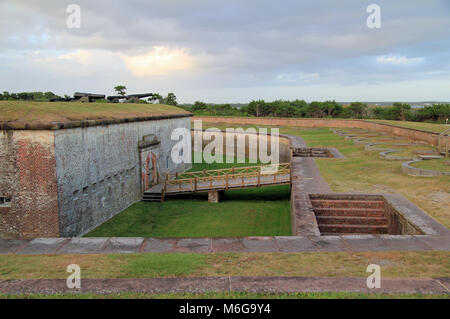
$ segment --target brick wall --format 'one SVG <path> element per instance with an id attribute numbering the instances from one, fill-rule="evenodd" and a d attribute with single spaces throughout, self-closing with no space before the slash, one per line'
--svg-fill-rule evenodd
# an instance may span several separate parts
<path id="1" fill-rule="evenodd" d="M 12 198 L 10 207 L 0 207 L 0 238 L 6 238 L 10 239 L 19 238 L 50 237 L 59 237 L 58 209 L 54 144 L 54 135 L 52 131 L 1 131 L 0 136 L 0 196 Z"/>

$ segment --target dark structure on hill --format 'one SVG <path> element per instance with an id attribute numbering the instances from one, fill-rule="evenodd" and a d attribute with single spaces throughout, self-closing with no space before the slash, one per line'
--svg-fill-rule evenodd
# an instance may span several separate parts
<path id="1" fill-rule="evenodd" d="M 107 99 L 109 103 L 119 103 L 120 101 L 121 100 L 126 99 L 126 102 L 131 103 L 139 103 L 139 101 L 141 98 L 152 97 L 153 95 L 153 93 L 146 93 L 142 94 L 136 94 L 123 96 L 119 95 L 113 96 L 108 96 Z"/>
<path id="2" fill-rule="evenodd" d="M 106 96 L 101 94 L 83 93 L 77 92 L 75 93 L 74 94 L 74 101 L 93 102 L 100 99 L 105 99 Z"/>
<path id="3" fill-rule="evenodd" d="M 102 100 L 106 99 L 109 103 L 119 103 L 120 101 L 125 99 L 127 103 L 139 103 L 139 100 L 143 98 L 150 97 L 154 95 L 153 93 L 135 94 L 123 96 L 121 95 L 108 96 L 101 94 L 86 93 L 76 92 L 73 98 L 56 98 L 50 99 L 50 102 L 74 102 L 72 101 L 79 102 L 95 102 L 98 100 Z"/>

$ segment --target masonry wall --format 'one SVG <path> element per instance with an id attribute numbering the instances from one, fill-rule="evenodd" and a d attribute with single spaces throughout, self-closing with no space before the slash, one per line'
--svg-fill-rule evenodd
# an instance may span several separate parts
<path id="1" fill-rule="evenodd" d="M 162 176 L 166 173 L 184 172 L 191 165 L 173 163 L 170 156 L 171 148 L 178 142 L 171 139 L 172 130 L 179 127 L 184 127 L 190 130 L 190 117 L 165 120 L 136 122 L 110 125 L 60 130 L 55 131 L 55 146 L 60 228 L 62 237 L 82 236 L 117 214 L 142 198 L 141 179 L 141 157 L 139 152 L 138 143 L 143 140 L 144 136 L 155 136 L 160 142 L 156 152 L 157 156 L 157 167 Z"/>
<path id="2" fill-rule="evenodd" d="M 265 144 L 267 148 L 267 154 L 271 155 L 271 143 L 272 139 L 270 135 L 270 129 L 267 135 L 263 134 L 241 133 L 234 133 L 234 148 L 228 147 L 227 146 L 226 132 L 216 133 L 222 137 L 223 143 L 223 150 L 216 150 L 218 154 L 226 154 L 229 156 L 237 156 L 238 152 L 238 143 L 237 141 L 238 137 L 245 138 L 245 149 L 241 151 L 244 152 L 246 158 L 253 160 L 257 160 L 259 156 L 259 149 L 260 143 L 264 145 Z M 290 161 L 290 150 L 289 139 L 281 134 L 279 137 L 279 154 L 278 163 L 286 163 Z M 194 142 L 194 135 L 193 134 L 192 142 L 192 147 L 195 152 L 201 152 L 210 143 L 214 141 L 214 137 L 209 138 L 203 135 L 202 144 L 196 145 Z M 257 157 L 255 157 L 250 155 L 257 154 Z M 191 133 L 194 134 L 194 129 Z"/>
<path id="3" fill-rule="evenodd" d="M 18 130 L 14 131 L 0 131 L 0 197 L 6 197 L 11 199 L 10 205 L 0 205 L 0 238 L 9 239 L 42 237 L 59 237 L 59 231 L 55 160 L 54 136 L 52 131 L 33 131 Z"/>
<path id="4" fill-rule="evenodd" d="M 345 128 L 359 128 L 373 130 L 407 138 L 413 140 L 426 142 L 427 143 L 436 146 L 438 145 L 438 135 L 440 134 L 413 129 L 398 127 L 386 124 L 372 122 L 363 120 L 329 119 L 309 119 L 287 118 L 256 118 L 234 117 L 196 117 L 191 120 L 202 120 L 206 122 L 219 123 L 246 124 L 284 126 L 307 127 L 322 127 Z"/>

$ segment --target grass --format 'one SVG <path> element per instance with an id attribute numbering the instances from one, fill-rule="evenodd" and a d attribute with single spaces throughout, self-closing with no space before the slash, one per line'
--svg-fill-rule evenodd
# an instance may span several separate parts
<path id="1" fill-rule="evenodd" d="M 414 122 L 402 121 L 380 120 L 370 120 L 370 121 L 379 123 L 408 128 L 414 129 L 431 132 L 438 133 L 440 133 L 449 128 L 450 128 L 450 126 L 444 124 L 440 124 L 423 122 Z"/>
<path id="2" fill-rule="evenodd" d="M 256 236 L 280 236 L 291 235 L 289 191 L 288 185 L 236 190 L 225 192 L 225 199 L 219 203 L 209 203 L 206 192 L 195 195 L 183 196 L 176 198 L 170 198 L 163 203 L 157 203 L 139 202 L 114 217 L 86 235 L 86 237 L 233 237 Z"/>
<path id="3" fill-rule="evenodd" d="M 0 294 L 0 299 L 449 299 L 449 294 L 382 294 L 372 293 L 368 294 L 364 293 L 344 292 L 320 292 L 298 293 L 261 293 L 239 292 L 224 292 L 188 293 L 145 294 L 147 293 L 126 292 L 128 293 L 104 294 L 85 293 L 61 294 L 21 294 L 17 295 L 9 294 Z"/>
<path id="4" fill-rule="evenodd" d="M 364 146 L 354 145 L 353 142 L 333 133 L 328 129 L 324 129 L 297 131 L 291 129 L 291 132 L 302 136 L 309 146 L 329 146 L 336 147 L 348 158 L 340 160 L 318 159 L 316 161 L 322 175 L 334 192 L 356 192 L 391 193 L 401 193 L 410 200 L 446 226 L 450 228 L 450 213 L 448 209 L 450 202 L 450 180 L 447 176 L 429 178 L 408 176 L 401 172 L 401 161 L 387 161 L 379 158 L 379 152 L 364 151 Z M 403 155 L 400 151 L 393 155 Z"/>
<path id="5" fill-rule="evenodd" d="M 222 163 L 216 163 L 218 162 L 210 163 L 206 163 L 202 157 L 202 163 L 193 163 L 192 168 L 187 172 L 192 172 L 206 170 L 212 170 L 229 168 L 234 167 L 245 167 L 258 165 L 262 165 L 260 161 L 256 161 L 256 163 L 252 162 L 248 159 L 242 158 L 244 159 L 239 159 L 233 156 L 221 155 Z M 194 159 L 195 155 L 199 156 L 202 153 L 198 152 L 193 152 L 192 158 Z"/>
<path id="6" fill-rule="evenodd" d="M 36 102 L 14 101 L 0 101 L 0 122 L 31 122 L 35 121 L 44 122 L 65 122 L 87 120 L 104 120 L 151 116 L 170 114 L 178 114 L 189 113 L 182 109 L 173 106 L 152 104 L 110 103 L 88 103 L 66 102 Z"/>
<path id="7" fill-rule="evenodd" d="M 401 172 L 401 161 L 389 161 L 379 158 L 379 152 L 365 151 L 363 145 L 355 145 L 352 141 L 333 133 L 330 128 L 318 128 L 314 129 L 308 128 L 280 127 L 280 133 L 295 135 L 301 136 L 309 147 L 336 147 L 345 155 L 347 159 L 339 159 L 319 158 L 315 159 L 321 174 L 334 192 L 386 193 L 399 193 L 403 195 L 445 226 L 450 228 L 450 212 L 448 208 L 450 204 L 450 180 L 447 175 L 433 178 L 408 176 Z M 215 127 L 222 129 L 229 127 L 255 127 L 251 125 L 236 125 L 209 123 L 203 123 L 204 128 Z M 416 148 L 425 149 L 433 149 L 431 146 L 421 145 Z M 397 152 L 392 154 L 401 156 L 404 152 Z M 393 143 L 403 143 L 399 139 Z M 416 146 L 408 148 L 413 151 Z M 362 131 L 356 128 L 355 132 Z M 345 131 L 353 131 L 349 129 Z"/>
<path id="8" fill-rule="evenodd" d="M 370 264 L 375 263 L 381 266 L 382 276 L 386 278 L 415 278 L 450 277 L 450 252 L 440 251 L 414 252 L 408 251 L 398 252 L 316 252 L 294 253 L 227 253 L 197 254 L 169 253 L 97 255 L 45 255 L 35 256 L 13 255 L 0 255 L 0 280 L 27 279 L 63 279 L 67 278 L 66 266 L 70 264 L 80 264 L 82 278 L 126 278 L 191 277 L 246 276 L 335 277 L 367 277 L 366 267 Z"/>
<path id="9" fill-rule="evenodd" d="M 430 170 L 439 171 L 450 172 L 450 163 L 449 165 L 450 159 L 446 158 L 442 158 L 444 159 L 423 160 L 423 161 L 413 163 L 412 166 L 415 167 Z"/>

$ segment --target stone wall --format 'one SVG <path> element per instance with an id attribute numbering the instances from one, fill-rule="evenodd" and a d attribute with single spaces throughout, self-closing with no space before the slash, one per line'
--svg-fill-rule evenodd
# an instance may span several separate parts
<path id="1" fill-rule="evenodd" d="M 420 228 L 411 223 L 408 219 L 403 216 L 384 198 L 385 205 L 384 203 L 384 211 L 388 221 L 389 234 L 394 235 L 419 235 L 423 234 Z"/>
<path id="2" fill-rule="evenodd" d="M 234 147 L 227 151 L 227 140 L 225 137 L 225 132 L 216 133 L 223 137 L 223 149 L 216 152 L 222 154 L 226 154 L 229 156 L 236 156 L 238 153 L 237 148 L 238 150 L 237 135 L 245 135 L 245 157 L 253 160 L 257 160 L 259 158 L 253 158 L 252 154 L 256 154 L 258 155 L 260 142 L 267 145 L 268 154 L 270 154 L 271 148 L 271 143 L 272 139 L 270 135 L 270 131 L 268 131 L 268 135 L 262 134 L 257 134 L 235 133 L 234 140 Z M 280 135 L 279 138 L 279 163 L 286 163 L 290 161 L 291 154 L 289 140 L 286 136 Z M 201 148 L 195 148 L 194 137 L 192 139 L 193 150 L 196 152 L 202 151 L 205 147 L 207 145 L 215 139 L 212 137 L 210 138 L 204 137 L 202 141 Z"/>
<path id="3" fill-rule="evenodd" d="M 6 197 L 11 199 L 10 205 L 0 207 L 0 238 L 12 239 L 21 238 L 32 238 L 38 235 L 42 237 L 59 237 L 59 231 L 55 160 L 54 136 L 52 131 L 19 131 L 0 131 L 0 197 Z"/>
<path id="4" fill-rule="evenodd" d="M 440 176 L 450 176 L 450 172 L 442 171 L 438 171 L 426 169 L 419 168 L 411 166 L 411 164 L 421 160 L 414 159 L 413 160 L 403 163 L 402 164 L 401 168 L 402 172 L 408 175 L 413 176 L 429 177 Z"/>
<path id="5" fill-rule="evenodd" d="M 377 131 L 407 138 L 411 140 L 422 141 L 435 146 L 438 145 L 438 135 L 440 134 L 413 129 L 399 127 L 387 124 L 378 123 L 364 120 L 338 119 L 309 119 L 287 118 L 256 118 L 234 117 L 196 117 L 191 120 L 203 120 L 204 122 L 215 123 L 224 123 L 248 125 L 264 125 L 283 126 L 306 127 L 312 128 L 321 127 L 346 128 L 358 128 Z"/>
<path id="6" fill-rule="evenodd" d="M 191 166 L 187 164 L 173 164 L 170 155 L 172 148 L 177 142 L 171 140 L 172 130 L 179 127 L 190 129 L 190 117 L 164 120 L 136 122 L 60 130 L 55 131 L 55 145 L 60 227 L 62 237 L 77 236 L 82 236 L 115 215 L 141 199 L 142 193 L 141 173 L 142 161 L 139 150 L 142 149 L 140 142 L 145 143 L 147 138 L 158 139 L 159 145 L 152 147 L 156 161 L 156 168 L 163 179 L 165 173 L 182 172 Z"/>

